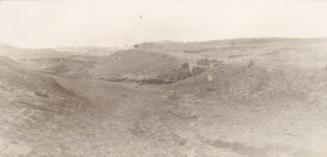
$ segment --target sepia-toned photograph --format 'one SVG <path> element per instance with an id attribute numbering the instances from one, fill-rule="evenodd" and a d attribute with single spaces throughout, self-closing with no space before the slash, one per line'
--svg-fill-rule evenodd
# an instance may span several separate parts
<path id="1" fill-rule="evenodd" d="M 0 0 L 0 157 L 327 157 L 327 1 L 319 0 L 177 0 Z"/>

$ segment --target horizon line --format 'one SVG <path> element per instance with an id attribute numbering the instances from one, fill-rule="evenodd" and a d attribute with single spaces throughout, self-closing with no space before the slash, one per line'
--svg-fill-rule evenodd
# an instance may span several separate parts
<path id="1" fill-rule="evenodd" d="M 284 37 L 273 36 L 269 37 L 250 37 L 230 38 L 226 38 L 207 40 L 191 40 L 187 41 L 171 40 L 165 40 L 167 39 L 161 40 L 145 41 L 139 42 L 132 44 L 128 44 L 113 46 L 96 45 L 72 46 L 74 45 L 47 47 L 41 47 L 43 46 L 37 47 L 19 46 L 15 44 L 13 44 L 6 42 L 0 42 L 0 46 L 6 46 L 15 48 L 26 49 L 49 49 L 68 48 L 123 48 L 132 47 L 135 45 L 148 44 L 152 43 L 157 44 L 165 42 L 178 43 L 200 43 L 215 42 L 224 41 L 243 40 L 263 40 L 267 39 L 286 40 L 327 40 L 327 37 Z"/>

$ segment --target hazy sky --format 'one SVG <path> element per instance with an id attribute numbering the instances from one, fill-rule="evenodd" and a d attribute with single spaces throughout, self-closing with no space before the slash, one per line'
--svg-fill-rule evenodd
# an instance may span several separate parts
<path id="1" fill-rule="evenodd" d="M 27 47 L 84 46 L 121 46 L 146 41 L 170 40 L 183 41 L 195 41 L 230 38 L 267 37 L 327 37 L 327 2 L 321 1 L 300 0 L 294 1 L 259 1 L 241 0 L 237 1 L 209 0 L 182 0 L 176 1 L 170 0 L 166 1 L 152 0 L 153 1 L 141 0 L 135 2 L 135 0 L 89 1 L 81 1 L 77 0 L 65 1 L 53 1 L 0 1 L 0 42 L 8 43 L 16 46 Z"/>

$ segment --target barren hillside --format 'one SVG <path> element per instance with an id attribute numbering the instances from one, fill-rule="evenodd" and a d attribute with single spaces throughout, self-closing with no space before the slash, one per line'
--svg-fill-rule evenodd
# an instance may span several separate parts
<path id="1" fill-rule="evenodd" d="M 40 151 L 40 146 L 47 143 L 50 147 L 52 140 L 49 138 L 43 138 L 46 136 L 55 136 L 59 124 L 72 113 L 79 112 L 82 108 L 82 102 L 78 96 L 62 87 L 56 80 L 49 76 L 28 70 L 22 67 L 20 63 L 14 61 L 7 57 L 0 57 L 0 108 L 1 112 L 0 121 L 0 131 L 1 137 L 0 144 L 1 156 L 23 156 L 34 151 Z"/>
<path id="2" fill-rule="evenodd" d="M 36 57 L 13 60 L 8 57 L 0 57 L 0 110 L 2 114 L 0 118 L 0 156 L 16 157 L 61 156 L 118 156 L 149 156 L 203 157 L 210 156 L 239 157 L 323 157 L 327 155 L 326 149 L 327 127 L 327 73 L 326 69 L 327 59 L 327 39 L 298 39 L 265 38 L 261 39 L 239 39 L 188 43 L 176 42 L 156 42 L 139 44 L 133 48 L 126 50 L 120 50 L 106 56 L 90 53 L 74 53 L 79 49 L 75 49 L 72 55 L 61 55 L 54 50 L 56 56 Z M 25 51 L 15 47 L 22 53 Z M 0 51 L 9 51 L 7 48 Z"/>

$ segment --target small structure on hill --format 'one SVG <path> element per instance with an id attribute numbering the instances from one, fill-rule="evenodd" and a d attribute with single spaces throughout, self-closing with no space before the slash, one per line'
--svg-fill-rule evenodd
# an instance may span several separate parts
<path id="1" fill-rule="evenodd" d="M 192 75 L 197 75 L 207 70 L 211 67 L 211 62 L 206 57 L 205 59 L 193 60 L 188 61 L 187 65 L 185 62 L 182 66 L 184 68 L 188 69 L 189 73 Z"/>

